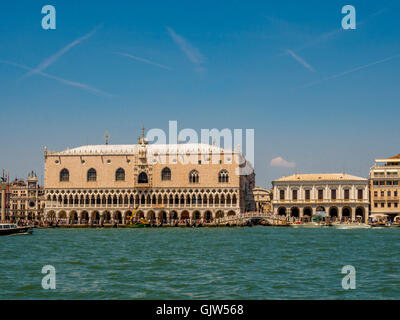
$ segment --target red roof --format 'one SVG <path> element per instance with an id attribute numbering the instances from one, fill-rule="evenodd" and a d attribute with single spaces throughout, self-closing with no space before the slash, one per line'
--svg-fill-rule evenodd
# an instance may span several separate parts
<path id="1" fill-rule="evenodd" d="M 389 158 L 390 159 L 400 159 L 400 154 L 397 155 Z"/>

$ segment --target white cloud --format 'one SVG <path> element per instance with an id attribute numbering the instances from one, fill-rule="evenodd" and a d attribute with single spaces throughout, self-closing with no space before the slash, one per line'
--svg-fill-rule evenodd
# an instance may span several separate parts
<path id="1" fill-rule="evenodd" d="M 270 161 L 270 166 L 273 167 L 279 167 L 290 168 L 294 168 L 296 167 L 296 163 L 294 162 L 290 162 L 286 160 L 281 157 L 276 157 Z"/>

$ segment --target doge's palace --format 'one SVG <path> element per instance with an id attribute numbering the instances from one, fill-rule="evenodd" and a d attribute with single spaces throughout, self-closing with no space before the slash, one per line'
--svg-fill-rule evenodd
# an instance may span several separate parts
<path id="1" fill-rule="evenodd" d="M 233 216 L 254 207 L 245 195 L 254 188 L 255 175 L 252 169 L 250 174 L 241 175 L 241 168 L 250 165 L 239 151 L 223 149 L 214 145 L 202 144 L 148 144 L 143 134 L 136 145 L 93 145 L 83 146 L 58 152 L 52 152 L 44 148 L 45 166 L 45 217 L 49 220 L 62 220 L 77 224 L 108 223 L 125 223 L 135 209 L 135 218 L 142 218 L 150 220 L 165 221 L 188 219 L 210 221 L 227 216 Z"/>

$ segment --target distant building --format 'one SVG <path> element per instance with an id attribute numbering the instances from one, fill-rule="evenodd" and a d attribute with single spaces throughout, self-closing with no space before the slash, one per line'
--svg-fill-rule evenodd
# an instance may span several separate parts
<path id="1" fill-rule="evenodd" d="M 255 187 L 252 192 L 254 200 L 255 206 L 255 211 L 260 212 L 268 213 L 272 212 L 272 207 L 271 198 L 272 194 L 271 191 L 265 188 L 257 187 Z"/>
<path id="2" fill-rule="evenodd" d="M 391 157 L 387 159 L 376 159 L 373 167 L 371 167 L 369 175 L 370 187 L 371 216 L 379 218 L 379 216 L 386 217 L 392 220 L 396 216 L 400 215 L 400 189 L 399 185 L 400 179 L 400 153 L 399 155 Z"/>
<path id="3" fill-rule="evenodd" d="M 43 186 L 40 186 L 36 175 L 33 171 L 28 174 L 26 181 L 22 179 L 16 179 L 10 183 L 9 190 L 10 195 L 9 218 L 13 219 L 36 220 L 43 220 L 44 202 L 44 190 Z"/>
<path id="4" fill-rule="evenodd" d="M 173 219 L 203 219 L 207 221 L 226 216 L 233 216 L 254 207 L 245 196 L 254 188 L 255 175 L 253 170 L 247 174 L 238 174 L 248 163 L 239 151 L 223 149 L 214 145 L 202 144 L 148 144 L 143 133 L 137 145 L 100 145 L 84 146 L 59 152 L 51 152 L 45 149 L 45 195 L 46 199 L 45 214 L 48 220 L 61 219 L 75 223 L 98 223 L 101 219 L 106 223 L 125 223 L 136 208 L 135 217 L 163 221 Z M 244 161 L 237 161 L 238 157 Z"/>
<path id="5" fill-rule="evenodd" d="M 288 177 L 283 177 L 272 182 L 273 186 L 273 198 L 272 202 L 274 214 L 299 219 L 307 217 L 310 218 L 318 212 L 319 212 L 338 220 L 361 220 L 367 223 L 369 214 L 368 183 L 367 179 L 347 174 L 296 174 Z"/>

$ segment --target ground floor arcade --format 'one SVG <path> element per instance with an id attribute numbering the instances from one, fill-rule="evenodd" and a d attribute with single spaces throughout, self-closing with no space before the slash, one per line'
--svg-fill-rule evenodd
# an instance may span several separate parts
<path id="1" fill-rule="evenodd" d="M 89 210 L 51 210 L 45 211 L 44 218 L 47 221 L 58 221 L 70 224 L 115 224 L 113 223 L 125 224 L 131 221 L 138 221 L 142 219 L 149 221 L 170 223 L 171 222 L 195 221 L 210 222 L 217 221 L 228 216 L 235 216 L 240 212 L 239 208 L 233 209 L 231 208 L 226 210 L 221 209 L 213 210 L 208 209 L 206 210 L 169 210 L 157 209 L 143 210 L 139 209 L 133 214 L 133 210 Z"/>
<path id="2" fill-rule="evenodd" d="M 337 205 L 333 206 L 332 205 L 318 206 L 293 206 L 283 205 L 274 207 L 274 214 L 280 216 L 296 220 L 311 220 L 312 217 L 318 214 L 321 214 L 330 218 L 331 221 L 357 221 L 368 222 L 369 212 L 368 205 L 361 205 L 357 206 L 345 205 L 341 206 Z"/>

